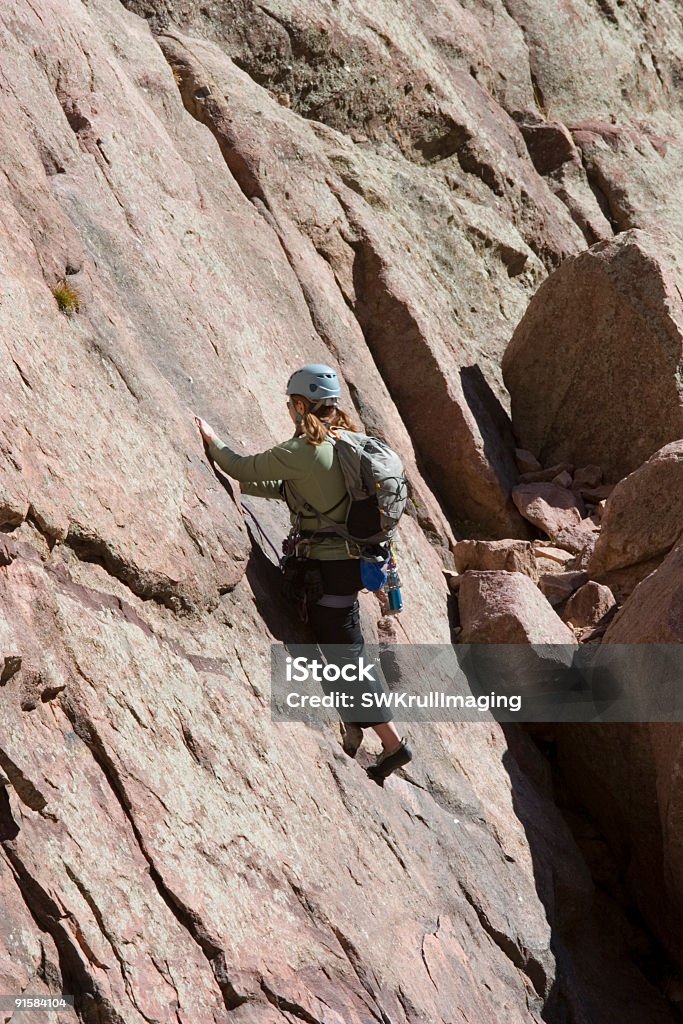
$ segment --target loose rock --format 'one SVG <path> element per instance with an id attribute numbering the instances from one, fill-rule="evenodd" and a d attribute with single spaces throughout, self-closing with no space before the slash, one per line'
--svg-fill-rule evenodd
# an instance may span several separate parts
<path id="1" fill-rule="evenodd" d="M 524 473 L 520 476 L 520 483 L 546 482 L 550 482 L 559 475 L 566 472 L 570 474 L 573 470 L 572 464 L 566 462 L 562 462 L 557 464 L 544 468 Z"/>
<path id="2" fill-rule="evenodd" d="M 512 500 L 523 516 L 553 539 L 557 538 L 559 532 L 580 523 L 585 511 L 582 500 L 567 488 L 551 483 L 530 483 L 516 486 L 512 490 Z"/>
<path id="3" fill-rule="evenodd" d="M 569 489 L 572 484 L 572 475 L 567 471 L 563 471 L 553 478 L 551 482 L 557 486 Z"/>
<path id="4" fill-rule="evenodd" d="M 584 488 L 588 490 L 599 487 L 603 479 L 603 472 L 600 466 L 590 465 L 578 469 L 575 471 L 572 485 L 573 489 L 580 491 Z"/>
<path id="5" fill-rule="evenodd" d="M 515 457 L 520 473 L 524 474 L 536 472 L 542 469 L 541 464 L 535 456 L 531 452 L 517 448 L 515 451 Z"/>
<path id="6" fill-rule="evenodd" d="M 602 623 L 609 614 L 616 610 L 616 602 L 614 596 L 609 588 L 594 581 L 588 581 L 571 595 L 562 613 L 562 619 L 567 623 L 579 628 L 595 627 Z"/>
<path id="7" fill-rule="evenodd" d="M 485 541 L 464 540 L 457 542 L 453 550 L 456 567 L 460 574 L 470 570 L 504 570 L 524 573 L 534 579 L 537 575 L 536 563 L 532 546 L 530 542 L 515 540 Z"/>
<path id="8" fill-rule="evenodd" d="M 464 574 L 458 598 L 463 631 L 460 640 L 464 643 L 490 643 L 575 644 L 574 635 L 556 614 L 550 604 L 530 578 L 523 573 L 471 571 Z"/>
<path id="9" fill-rule="evenodd" d="M 588 582 L 589 578 L 587 571 L 570 571 L 551 574 L 543 574 L 538 581 L 538 585 L 541 591 L 553 607 L 561 604 L 565 601 L 578 589 Z"/>

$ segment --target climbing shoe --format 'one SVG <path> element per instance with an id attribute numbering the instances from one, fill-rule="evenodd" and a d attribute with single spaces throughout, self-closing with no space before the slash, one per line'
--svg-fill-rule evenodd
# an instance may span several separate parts
<path id="1" fill-rule="evenodd" d="M 361 727 L 354 723 L 346 723 L 340 722 L 340 728 L 342 735 L 342 747 L 345 753 L 351 758 L 355 758 L 358 750 L 363 740 L 363 731 Z"/>
<path id="2" fill-rule="evenodd" d="M 410 748 L 407 743 L 405 738 L 402 738 L 401 743 L 398 748 L 391 752 L 383 751 L 377 758 L 376 763 L 366 769 L 368 776 L 379 785 L 383 786 L 384 780 L 397 769 L 407 764 L 411 761 L 413 756 Z"/>

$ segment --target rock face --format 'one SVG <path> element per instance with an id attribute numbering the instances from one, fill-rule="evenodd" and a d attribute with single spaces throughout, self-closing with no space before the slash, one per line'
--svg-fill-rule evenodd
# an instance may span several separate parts
<path id="1" fill-rule="evenodd" d="M 599 824 L 615 852 L 624 875 L 629 879 L 638 909 L 658 939 L 678 964 L 683 957 L 683 943 L 678 921 L 683 900 L 683 867 L 680 838 L 683 797 L 679 781 L 683 741 L 681 723 L 646 723 L 630 725 L 563 725 L 557 731 L 558 761 L 573 791 Z M 683 642 L 683 546 L 679 543 L 656 569 L 638 585 L 608 627 L 602 643 L 634 644 L 632 660 L 639 664 L 644 696 L 663 681 L 653 678 L 648 652 L 649 644 L 679 644 Z"/>
<path id="2" fill-rule="evenodd" d="M 310 638 L 279 594 L 275 553 L 288 521 L 280 505 L 240 499 L 238 485 L 223 487 L 206 461 L 191 418 L 199 413 L 245 453 L 263 450 L 292 433 L 282 394 L 291 369 L 308 361 L 332 362 L 343 380 L 345 407 L 400 451 L 411 483 L 411 502 L 397 545 L 407 601 L 401 618 L 390 618 L 381 597 L 362 595 L 363 624 L 369 639 L 420 644 L 450 643 L 449 592 L 441 571 L 452 569 L 455 534 L 524 540 L 528 529 L 509 496 L 519 477 L 499 358 L 531 295 L 552 269 L 611 231 L 611 213 L 583 168 L 584 149 L 607 182 L 615 171 L 586 123 L 632 100 L 639 116 L 673 99 L 679 47 L 674 8 L 663 2 L 647 24 L 576 8 L 585 45 L 618 56 L 625 69 L 664 36 L 657 64 L 623 80 L 606 99 L 581 66 L 557 64 L 562 44 L 542 4 L 382 5 L 129 0 L 8 0 L 0 10 L 0 388 L 0 993 L 73 994 L 82 1024 L 275 1024 L 282 1019 L 337 1024 L 510 1021 L 670 1023 L 670 1009 L 633 960 L 623 919 L 593 888 L 583 857 L 556 806 L 544 760 L 519 730 L 433 723 L 414 730 L 415 762 L 379 791 L 365 777 L 375 739 L 354 764 L 340 752 L 336 727 L 274 724 L 269 709 L 270 643 Z M 472 572 L 462 581 L 466 601 L 481 577 L 512 577 L 507 601 L 521 603 L 509 635 L 566 640 L 569 633 L 527 575 Z M 649 209 L 636 188 L 626 183 L 631 210 Z"/>
<path id="3" fill-rule="evenodd" d="M 473 534 L 527 536 L 527 530 L 509 498 L 510 487 L 518 480 L 507 413 L 501 403 L 497 370 L 484 376 L 470 327 L 482 276 L 469 239 L 471 232 L 444 236 L 443 225 L 460 223 L 463 216 L 458 199 L 462 187 L 473 203 L 481 194 L 488 232 L 498 230 L 500 213 L 478 174 L 463 169 L 455 154 L 434 155 L 435 173 L 425 174 L 423 157 L 416 158 L 411 140 L 409 158 L 392 148 L 356 145 L 339 132 L 336 118 L 329 125 L 306 121 L 258 86 L 216 46 L 170 30 L 158 38 L 175 73 L 186 109 L 212 131 L 237 182 L 277 233 L 310 304 L 316 329 L 333 352 L 358 353 L 359 367 L 368 365 L 368 350 L 407 427 L 426 471 L 441 482 L 441 495 L 459 528 Z M 523 241 L 519 269 L 511 275 L 505 262 L 516 257 L 501 255 L 496 290 L 524 290 L 525 274 L 542 275 L 544 266 Z M 469 87 L 471 112 L 458 109 L 467 136 L 473 117 L 486 117 L 487 101 L 476 87 Z M 517 131 L 511 124 L 505 145 L 522 181 L 531 172 L 525 157 L 517 151 Z M 578 243 L 563 207 L 559 212 L 565 236 L 552 240 L 563 254 Z M 445 271 L 446 264 L 461 260 L 464 251 L 471 270 L 456 279 Z M 556 202 L 533 174 L 539 203 Z M 294 200 L 289 167 L 300 164 Z M 370 419 L 381 396 L 379 389 L 367 404 Z M 449 125 L 456 114 L 445 97 Z"/>
<path id="4" fill-rule="evenodd" d="M 646 723 L 633 725 L 561 726 L 556 733 L 559 766 L 575 797 L 588 809 L 615 852 L 621 872 L 629 881 L 636 905 L 658 939 L 678 963 L 683 956 L 683 944 L 678 923 L 683 898 L 682 867 L 679 836 L 682 808 L 678 780 L 683 739 L 680 723 Z M 679 644 L 683 642 L 683 547 L 679 541 L 662 561 L 660 556 L 680 535 L 680 442 L 669 444 L 617 485 L 607 501 L 600 538 L 588 567 L 591 574 L 609 575 L 621 583 L 630 580 L 623 604 L 606 629 L 602 643 L 635 644 L 631 658 L 643 688 L 643 698 L 663 682 L 653 677 L 647 651 L 650 644 Z M 595 624 L 600 614 L 611 616 L 616 607 L 610 590 L 591 580 L 574 593 L 567 602 L 562 617 L 577 626 Z"/>
<path id="5" fill-rule="evenodd" d="M 631 472 L 664 445 L 683 436 L 683 395 L 679 378 L 683 361 L 683 276 L 674 252 L 668 255 L 662 243 L 641 231 L 627 231 L 612 241 L 599 243 L 575 258 L 568 259 L 536 292 L 503 357 L 503 375 L 511 396 L 512 414 L 519 443 L 545 462 L 567 460 L 577 465 L 595 463 L 603 468 L 606 478 L 612 483 Z"/>

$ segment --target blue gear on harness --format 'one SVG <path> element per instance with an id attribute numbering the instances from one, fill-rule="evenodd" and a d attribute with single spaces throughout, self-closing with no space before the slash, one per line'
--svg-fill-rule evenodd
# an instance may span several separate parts
<path id="1" fill-rule="evenodd" d="M 361 558 L 360 573 L 363 584 L 366 589 L 372 592 L 376 592 L 382 590 L 386 584 L 388 575 L 387 570 L 388 560 L 384 563 L 379 563 Z"/>

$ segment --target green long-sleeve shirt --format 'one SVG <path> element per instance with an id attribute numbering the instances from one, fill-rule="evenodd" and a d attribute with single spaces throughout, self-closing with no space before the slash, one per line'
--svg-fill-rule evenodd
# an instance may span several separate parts
<path id="1" fill-rule="evenodd" d="M 316 446 L 307 443 L 303 437 L 293 437 L 268 450 L 254 456 L 240 456 L 219 439 L 209 445 L 209 453 L 219 467 L 227 474 L 240 482 L 242 494 L 276 500 L 289 500 L 290 520 L 294 522 L 298 505 L 291 492 L 285 498 L 281 485 L 289 479 L 303 499 L 316 509 L 327 513 L 336 522 L 343 523 L 347 512 L 348 498 L 343 476 L 338 460 L 333 458 L 335 446 L 328 440 Z M 300 545 L 298 553 L 309 557 L 329 560 L 358 557 L 361 552 L 353 542 L 348 543 L 338 535 L 321 535 Z M 314 530 L 325 525 L 316 515 L 302 515 L 301 530 Z"/>

